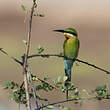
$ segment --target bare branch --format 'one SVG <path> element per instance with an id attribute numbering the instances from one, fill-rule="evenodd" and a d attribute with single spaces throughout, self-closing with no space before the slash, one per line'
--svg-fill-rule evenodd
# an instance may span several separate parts
<path id="1" fill-rule="evenodd" d="M 23 68 L 24 80 L 26 95 L 27 105 L 27 109 L 30 110 L 32 110 L 31 105 L 29 93 L 29 88 L 28 83 L 27 79 L 28 81 L 27 76 L 27 69 L 26 71 L 27 67 L 27 64 L 28 56 L 30 48 L 31 35 L 32 25 L 32 21 L 34 10 L 34 5 L 36 1 L 37 0 L 33 0 L 33 5 L 31 9 L 30 17 L 29 24 L 29 28 L 27 40 L 26 51 L 25 58 L 24 56 Z"/>
<path id="2" fill-rule="evenodd" d="M 102 71 L 106 73 L 106 74 L 110 74 L 110 72 L 97 66 L 93 64 L 91 64 L 85 61 L 79 60 L 81 59 L 77 59 L 75 60 L 81 63 L 87 64 L 87 65 L 97 69 Z"/>
<path id="3" fill-rule="evenodd" d="M 38 57 L 52 57 L 50 56 L 60 57 L 68 59 L 70 59 L 62 55 L 58 54 L 35 54 L 33 55 L 28 56 L 28 60 L 29 58 Z M 106 70 L 95 65 L 82 60 L 78 59 L 72 59 L 70 60 L 75 60 L 76 61 L 87 65 L 102 71 L 105 72 L 107 73 L 105 74 L 110 74 L 110 72 Z"/>
<path id="4" fill-rule="evenodd" d="M 23 65 L 23 63 L 16 58 L 12 56 L 9 55 L 5 50 L 1 49 L 0 52 L 1 52 L 6 55 L 17 63 L 20 63 L 18 64 Z"/>

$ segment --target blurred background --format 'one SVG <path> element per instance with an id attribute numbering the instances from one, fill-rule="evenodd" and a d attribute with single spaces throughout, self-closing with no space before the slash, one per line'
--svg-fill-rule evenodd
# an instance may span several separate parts
<path id="1" fill-rule="evenodd" d="M 31 48 L 30 54 L 37 53 L 37 48 L 39 44 L 45 48 L 44 53 L 58 53 L 62 52 L 63 48 L 63 43 L 65 39 L 63 34 L 53 32 L 52 30 L 57 29 L 64 29 L 68 27 L 73 27 L 78 31 L 80 42 L 80 49 L 78 58 L 89 62 L 95 64 L 100 67 L 110 70 L 109 58 L 110 54 L 110 1 L 108 0 L 51 0 L 42 0 L 38 2 L 38 7 L 36 11 L 41 14 L 45 14 L 45 17 L 34 17 L 33 20 Z M 7 1 L 3 0 L 0 0 L 0 47 L 7 51 L 9 54 L 14 56 L 21 60 L 21 56 L 23 55 L 25 48 L 22 40 L 26 39 L 28 30 L 28 22 L 29 18 L 27 13 L 26 13 L 21 9 L 21 5 L 23 4 L 28 7 L 31 7 L 32 3 L 32 0 L 11 0 Z M 107 84 L 108 88 L 110 85 L 110 76 L 105 73 L 88 66 L 84 64 L 78 63 L 78 67 L 75 63 L 72 73 L 72 82 L 78 87 L 82 89 L 85 88 L 90 90 L 100 85 Z M 29 61 L 33 73 L 38 75 L 41 78 L 48 76 L 53 79 L 57 79 L 58 76 L 63 76 L 64 74 L 63 59 L 53 57 L 48 59 L 38 58 L 34 58 Z M 1 53 L 0 54 L 0 87 L 4 81 L 17 81 L 20 85 L 23 79 L 22 69 L 19 65 L 14 62 L 9 58 Z M 70 106 L 74 109 L 79 110 L 102 110 L 104 109 L 109 110 L 110 101 L 95 102 L 89 101 L 91 102 L 85 102 L 81 108 L 79 105 L 75 105 L 72 103 L 66 105 Z M 18 105 L 8 99 L 8 91 L 3 91 L 5 90 L 0 89 L 0 110 L 14 110 L 18 108 Z M 63 96 L 57 93 L 49 94 L 49 97 L 52 102 L 57 100 L 61 100 Z M 24 106 L 22 106 L 23 110 L 24 110 Z M 44 96 L 48 94 L 47 92 Z M 41 94 L 42 97 L 42 93 Z"/>

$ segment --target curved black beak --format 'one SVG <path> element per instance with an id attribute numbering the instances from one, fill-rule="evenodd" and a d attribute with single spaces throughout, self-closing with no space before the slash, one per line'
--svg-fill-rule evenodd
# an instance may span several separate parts
<path id="1" fill-rule="evenodd" d="M 60 32 L 64 33 L 66 31 L 62 30 L 54 30 L 52 31 Z"/>

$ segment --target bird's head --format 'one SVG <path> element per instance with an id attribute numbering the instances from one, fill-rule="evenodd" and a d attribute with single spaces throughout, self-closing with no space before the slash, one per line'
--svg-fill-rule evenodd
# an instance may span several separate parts
<path id="1" fill-rule="evenodd" d="M 55 30 L 53 31 L 60 32 L 64 33 L 64 36 L 68 39 L 75 37 L 79 36 L 78 35 L 76 30 L 72 28 L 67 28 L 64 30 Z"/>

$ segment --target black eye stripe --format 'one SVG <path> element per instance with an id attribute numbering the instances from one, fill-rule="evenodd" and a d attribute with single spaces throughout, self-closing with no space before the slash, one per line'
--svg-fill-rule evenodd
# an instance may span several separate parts
<path id="1" fill-rule="evenodd" d="M 77 36 L 77 34 L 72 32 L 66 31 L 64 32 L 69 33 L 73 35 Z"/>

